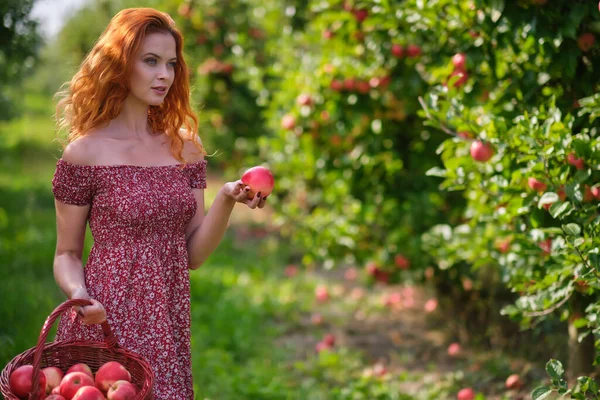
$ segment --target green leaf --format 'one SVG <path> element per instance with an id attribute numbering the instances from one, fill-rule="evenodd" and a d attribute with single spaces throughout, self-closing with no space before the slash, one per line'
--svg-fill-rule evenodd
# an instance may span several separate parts
<path id="1" fill-rule="evenodd" d="M 572 223 L 568 223 L 570 224 L 563 224 L 562 227 L 565 232 L 570 236 L 579 236 L 581 233 L 581 229 L 578 224 Z"/>
<path id="2" fill-rule="evenodd" d="M 541 197 L 538 203 L 538 207 L 540 207 L 546 204 L 551 204 L 559 201 L 559 197 L 556 193 L 552 192 L 545 192 Z"/>
<path id="3" fill-rule="evenodd" d="M 553 218 L 557 218 L 571 208 L 571 204 L 567 202 L 564 202 L 566 203 L 552 205 L 549 211 Z"/>
<path id="4" fill-rule="evenodd" d="M 505 6 L 505 0 L 492 0 L 491 3 L 491 20 L 495 23 L 499 20 L 501 16 Z"/>
<path id="5" fill-rule="evenodd" d="M 594 253 L 588 253 L 588 257 L 591 264 L 596 270 L 600 270 L 600 254 Z"/>
<path id="6" fill-rule="evenodd" d="M 553 391 L 550 387 L 546 386 L 542 386 L 535 389 L 533 391 L 531 395 L 532 396 L 532 400 L 540 400 L 545 398 L 550 395 Z"/>
<path id="7" fill-rule="evenodd" d="M 563 377 L 564 373 L 564 369 L 561 362 L 557 360 L 553 359 L 550 359 L 546 365 L 546 370 L 552 379 L 561 380 Z"/>
<path id="8" fill-rule="evenodd" d="M 447 171 L 439 167 L 434 167 L 425 172 L 426 176 L 430 176 L 445 177 L 447 176 Z"/>

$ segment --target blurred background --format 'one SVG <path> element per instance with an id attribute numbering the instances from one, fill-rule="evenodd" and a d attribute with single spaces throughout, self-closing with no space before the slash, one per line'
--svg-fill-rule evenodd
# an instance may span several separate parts
<path id="1" fill-rule="evenodd" d="M 579 398 L 599 398 L 595 381 L 599 311 L 600 241 L 597 235 L 600 192 L 598 121 L 600 99 L 598 95 L 600 14 L 597 1 L 588 0 L 3 0 L 0 8 L 0 222 L 0 366 L 35 344 L 45 318 L 65 299 L 53 280 L 52 267 L 56 234 L 51 179 L 62 150 L 54 121 L 55 93 L 71 76 L 113 16 L 124 7 L 153 7 L 171 14 L 185 38 L 185 54 L 191 71 L 192 101 L 200 120 L 199 134 L 209 154 L 207 209 L 222 183 L 238 179 L 247 168 L 260 164 L 272 169 L 276 183 L 267 208 L 259 211 L 236 206 L 225 239 L 203 267 L 192 273 L 193 371 L 197 399 L 510 399 L 543 398 L 561 390 Z M 86 255 L 94 241 L 88 231 Z"/>

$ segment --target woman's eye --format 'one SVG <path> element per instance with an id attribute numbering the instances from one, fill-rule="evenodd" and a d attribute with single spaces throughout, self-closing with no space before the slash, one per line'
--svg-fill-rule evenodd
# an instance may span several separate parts
<path id="1" fill-rule="evenodd" d="M 151 65 L 155 65 L 156 63 L 156 59 L 151 58 L 149 59 L 148 59 L 145 61 Z"/>
<path id="2" fill-rule="evenodd" d="M 178 64 L 175 62 L 170 62 L 169 64 L 172 68 L 176 68 L 174 67 Z"/>

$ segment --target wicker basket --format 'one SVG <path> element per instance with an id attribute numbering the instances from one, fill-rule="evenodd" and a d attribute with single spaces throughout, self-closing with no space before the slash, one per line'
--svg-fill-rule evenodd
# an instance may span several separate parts
<path id="1" fill-rule="evenodd" d="M 82 299 L 67 300 L 60 305 L 49 315 L 44 324 L 38 340 L 37 346 L 18 355 L 7 364 L 0 375 L 0 390 L 6 400 L 19 400 L 19 398 L 10 391 L 9 379 L 12 372 L 21 366 L 29 364 L 33 365 L 33 387 L 39 387 L 38 374 L 41 369 L 50 366 L 59 367 L 64 373 L 72 365 L 78 363 L 86 363 L 95 373 L 101 365 L 109 361 L 117 361 L 124 365 L 131 374 L 132 381 L 141 389 L 135 399 L 144 400 L 153 399 L 153 389 L 154 378 L 150 365 L 140 356 L 119 346 L 107 321 L 101 324 L 105 338 L 105 342 L 83 341 L 71 341 L 45 342 L 48 334 L 56 319 L 64 312 L 75 306 L 83 306 L 92 305 L 90 301 Z M 38 396 L 31 394 L 29 400 L 37 400 Z"/>

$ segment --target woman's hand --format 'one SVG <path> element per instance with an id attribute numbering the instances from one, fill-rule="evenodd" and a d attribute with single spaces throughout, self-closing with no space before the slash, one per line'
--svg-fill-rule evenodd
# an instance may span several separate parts
<path id="1" fill-rule="evenodd" d="M 233 200 L 237 202 L 246 204 L 250 209 L 259 208 L 264 208 L 266 202 L 267 196 L 262 197 L 260 192 L 256 193 L 256 195 L 250 200 L 250 187 L 246 185 L 240 180 L 237 181 L 226 183 L 221 190 L 224 195 Z"/>
<path id="2" fill-rule="evenodd" d="M 85 324 L 93 325 L 94 324 L 100 324 L 106 320 L 106 311 L 101 303 L 93 299 L 91 299 L 86 289 L 77 289 L 70 298 L 73 299 L 84 299 L 92 301 L 92 305 L 82 307 L 78 306 L 74 307 L 78 315 Z"/>

